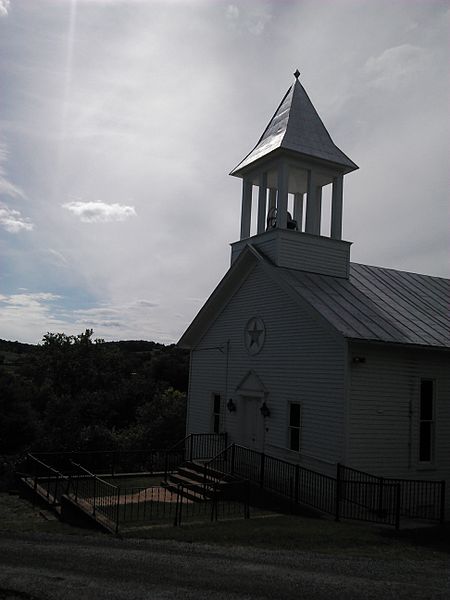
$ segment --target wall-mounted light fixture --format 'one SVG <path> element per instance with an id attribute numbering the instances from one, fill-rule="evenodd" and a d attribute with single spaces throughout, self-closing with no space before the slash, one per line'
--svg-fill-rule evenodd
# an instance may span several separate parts
<path id="1" fill-rule="evenodd" d="M 236 410 L 236 404 L 234 403 L 232 398 L 230 398 L 227 403 L 227 408 L 230 413 L 235 412 Z"/>
<path id="2" fill-rule="evenodd" d="M 270 410 L 267 405 L 265 401 L 264 401 L 260 408 L 260 411 L 263 417 L 265 418 L 270 416 Z"/>
<path id="3" fill-rule="evenodd" d="M 355 364 L 363 364 L 366 362 L 366 358 L 362 356 L 353 356 L 352 359 L 352 363 Z"/>

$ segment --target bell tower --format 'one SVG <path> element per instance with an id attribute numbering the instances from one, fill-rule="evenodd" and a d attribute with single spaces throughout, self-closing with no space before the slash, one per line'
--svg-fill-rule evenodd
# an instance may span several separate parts
<path id="1" fill-rule="evenodd" d="M 248 242 L 254 245 L 278 266 L 342 277 L 348 277 L 350 254 L 350 243 L 342 240 L 343 191 L 343 176 L 359 168 L 334 143 L 299 80 L 299 70 L 294 73 L 295 80 L 285 95 L 254 149 L 246 156 L 230 174 L 242 179 L 242 199 L 240 240 L 232 244 L 232 264 Z M 322 187 L 332 184 L 330 228 L 329 235 L 321 235 L 322 215 Z M 255 195 L 253 189 L 257 187 L 256 233 L 251 236 L 252 201 Z"/>

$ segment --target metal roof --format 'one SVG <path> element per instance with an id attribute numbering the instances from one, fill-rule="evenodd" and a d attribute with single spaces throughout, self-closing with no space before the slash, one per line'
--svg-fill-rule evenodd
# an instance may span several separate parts
<path id="1" fill-rule="evenodd" d="M 230 268 L 183 335 L 178 344 L 191 348 L 210 326 L 214 317 L 237 291 L 247 275 L 259 262 L 274 282 L 290 293 L 291 298 L 306 301 L 338 333 L 349 339 L 450 349 L 450 280 L 442 278 L 355 263 L 350 263 L 350 274 L 349 279 L 300 271 L 276 266 L 255 248 L 249 244 Z"/>
<path id="2" fill-rule="evenodd" d="M 345 279 L 275 267 L 292 289 L 315 308 L 330 324 L 347 338 L 365 340 L 450 348 L 450 313 L 449 309 L 450 289 L 450 280 L 446 279 L 384 268 L 351 263 L 349 280 Z"/>
<path id="3" fill-rule="evenodd" d="M 357 165 L 352 161 L 335 145 L 302 85 L 297 79 L 287 92 L 256 146 L 230 174 L 235 175 L 244 168 L 277 149 L 284 149 L 300 153 L 300 154 L 332 162 L 345 167 L 347 172 L 357 169 Z"/>

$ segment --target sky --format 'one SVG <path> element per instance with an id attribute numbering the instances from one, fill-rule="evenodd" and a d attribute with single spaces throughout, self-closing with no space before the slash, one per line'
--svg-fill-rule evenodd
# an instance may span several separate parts
<path id="1" fill-rule="evenodd" d="M 449 90 L 449 3 L 436 0 L 101 0 L 0 0 L 0 338 L 37 344 L 47 332 L 80 333 L 89 327 L 104 340 L 145 339 L 169 344 L 177 341 L 230 265 L 230 243 L 239 239 L 241 180 L 227 175 L 256 144 L 299 68 L 300 79 L 336 144 L 361 168 L 346 177 L 344 191 L 344 239 L 353 241 L 351 259 L 358 262 L 447 277 L 449 250 L 448 224 Z"/>

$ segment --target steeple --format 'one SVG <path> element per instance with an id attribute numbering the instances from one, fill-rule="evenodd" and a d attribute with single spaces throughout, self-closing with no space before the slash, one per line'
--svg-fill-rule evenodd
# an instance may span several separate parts
<path id="1" fill-rule="evenodd" d="M 234 168 L 230 174 L 243 179 L 241 226 L 241 241 L 251 239 L 252 243 L 258 243 L 262 234 L 276 229 L 290 232 L 289 236 L 293 240 L 292 233 L 320 237 L 319 244 L 324 245 L 323 239 L 342 240 L 343 176 L 357 169 L 357 165 L 336 146 L 298 78 L 300 74 L 297 70 L 294 74 L 295 80 L 286 93 L 276 111 L 253 150 Z M 331 222 L 329 235 L 322 233 L 322 188 L 330 184 L 332 188 Z M 250 238 L 253 186 L 258 186 L 258 202 L 256 234 Z M 237 247 L 233 245 L 232 261 L 236 256 Z"/>
<path id="2" fill-rule="evenodd" d="M 280 104 L 255 147 L 230 174 L 236 176 L 242 176 L 245 172 L 247 167 L 276 151 L 283 150 L 296 153 L 303 156 L 333 163 L 340 166 L 347 173 L 357 169 L 357 165 L 350 159 L 335 145 L 313 105 L 305 90 L 297 78 L 287 91 Z"/>

